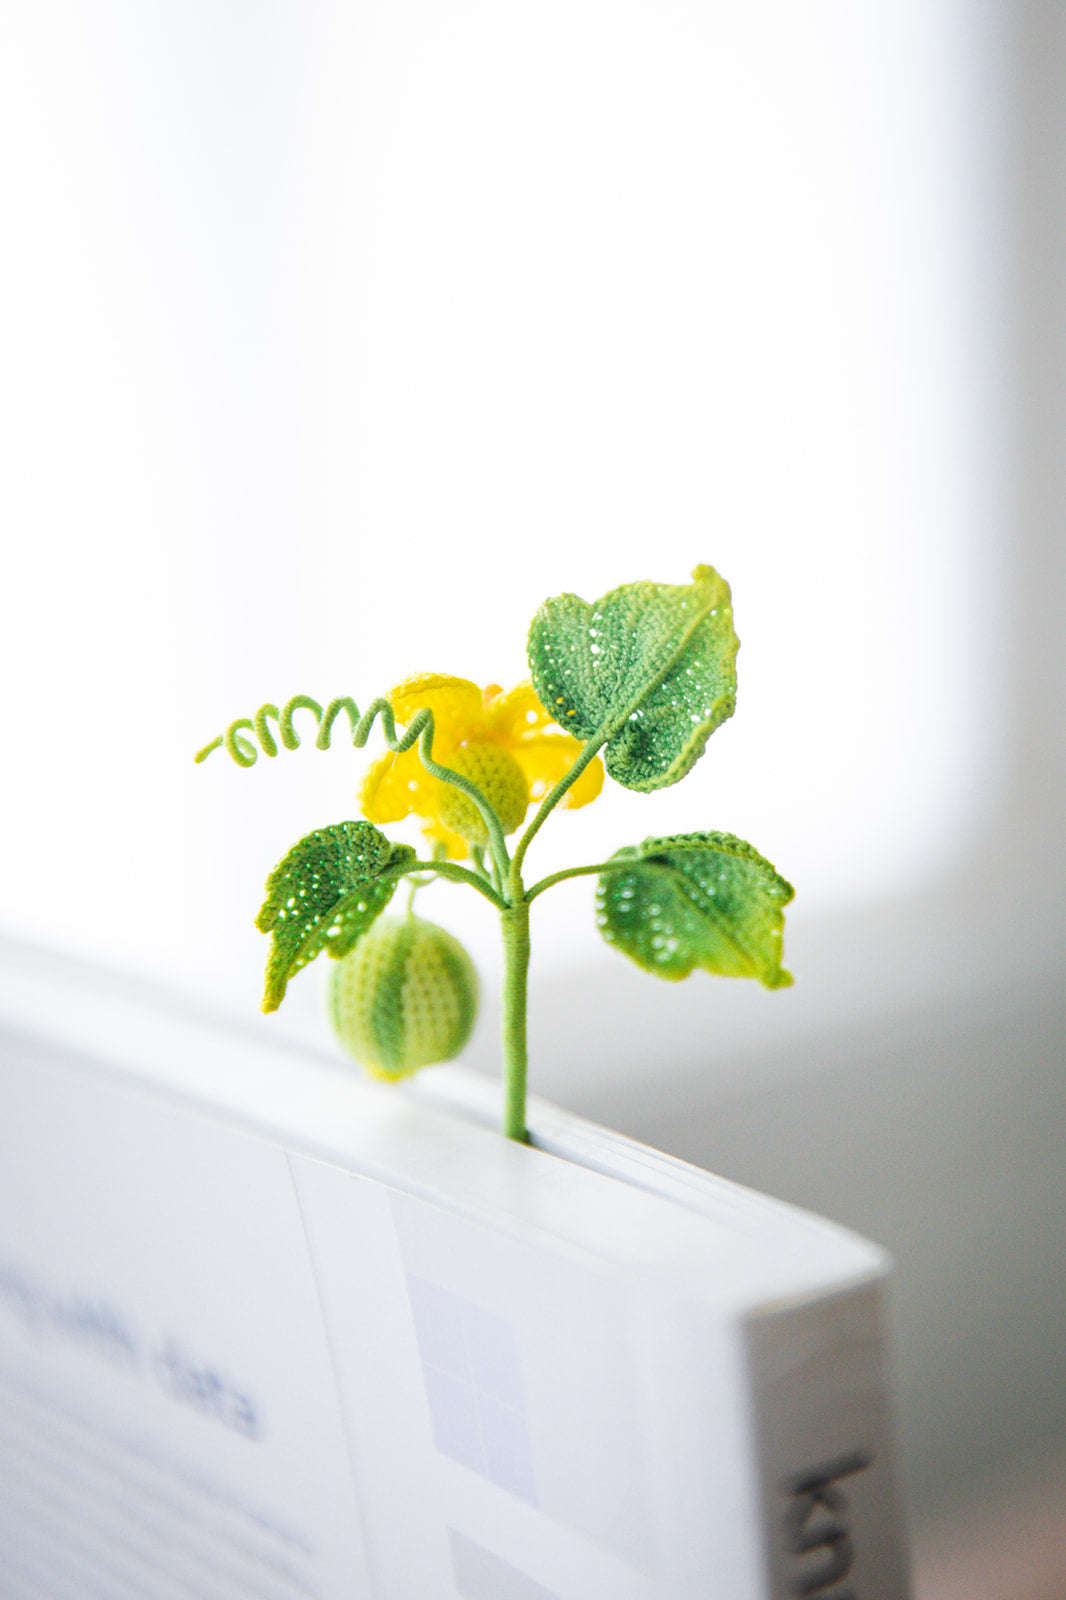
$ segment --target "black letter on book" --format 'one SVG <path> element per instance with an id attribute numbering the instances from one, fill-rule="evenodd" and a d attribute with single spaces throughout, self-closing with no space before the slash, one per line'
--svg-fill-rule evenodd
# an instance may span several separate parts
<path id="1" fill-rule="evenodd" d="M 834 1459 L 788 1479 L 781 1485 L 790 1502 L 784 1517 L 785 1544 L 788 1551 L 802 1561 L 815 1552 L 822 1552 L 822 1557 L 816 1566 L 806 1565 L 791 1582 L 792 1593 L 802 1597 L 819 1595 L 849 1575 L 854 1563 L 854 1551 L 847 1524 L 848 1499 L 837 1485 L 838 1480 L 868 1468 L 872 1459 L 865 1451 Z M 833 1596 L 833 1600 L 852 1600 L 852 1595 L 843 1593 Z"/>

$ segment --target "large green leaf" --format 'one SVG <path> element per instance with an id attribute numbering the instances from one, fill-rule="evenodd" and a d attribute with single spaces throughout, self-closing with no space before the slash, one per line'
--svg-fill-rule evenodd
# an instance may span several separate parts
<path id="1" fill-rule="evenodd" d="M 718 975 L 756 978 L 768 988 L 788 986 L 793 978 L 781 968 L 783 909 L 793 898 L 793 889 L 752 846 L 730 834 L 710 832 L 646 839 L 641 845 L 620 850 L 610 859 L 630 863 L 601 873 L 598 886 L 597 919 L 604 937 L 648 971 L 672 981 L 687 977 L 696 965 Z"/>
<path id="2" fill-rule="evenodd" d="M 336 959 L 347 954 L 392 898 L 397 877 L 381 877 L 388 869 L 417 858 L 410 845 L 394 843 L 367 821 L 348 821 L 313 832 L 299 841 L 271 873 L 266 883 L 266 899 L 255 921 L 259 930 L 272 935 L 262 1010 L 276 1011 L 284 996 L 288 981 L 324 949 Z"/>
<path id="3" fill-rule="evenodd" d="M 737 639 L 733 629 L 729 586 L 710 566 L 698 566 L 691 585 L 671 586 L 644 582 L 624 585 L 591 604 L 569 593 L 544 602 L 533 621 L 528 638 L 528 657 L 535 693 L 556 722 L 581 741 L 605 742 L 604 762 L 609 775 L 628 788 L 646 792 L 669 786 L 683 778 L 703 752 L 710 735 L 735 709 Z"/>

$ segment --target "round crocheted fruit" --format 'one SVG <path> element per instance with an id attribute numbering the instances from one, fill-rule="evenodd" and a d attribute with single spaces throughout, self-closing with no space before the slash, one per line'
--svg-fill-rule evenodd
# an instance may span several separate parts
<path id="1" fill-rule="evenodd" d="M 449 754 L 445 760 L 447 767 L 473 782 L 497 812 L 504 835 L 514 832 L 524 819 L 530 800 L 529 782 L 519 763 L 509 751 L 498 745 L 472 742 Z M 472 800 L 456 786 L 442 785 L 438 803 L 438 814 L 443 825 L 470 843 L 484 845 L 489 838 L 483 817 Z"/>
<path id="2" fill-rule="evenodd" d="M 393 1081 L 430 1064 L 451 1059 L 461 1050 L 471 1032 L 477 1009 L 478 985 L 475 967 L 463 947 L 445 929 L 409 914 L 403 917 L 380 916 L 347 956 L 334 964 L 329 986 L 328 1007 L 333 1026 L 345 1050 L 376 1076 Z"/>

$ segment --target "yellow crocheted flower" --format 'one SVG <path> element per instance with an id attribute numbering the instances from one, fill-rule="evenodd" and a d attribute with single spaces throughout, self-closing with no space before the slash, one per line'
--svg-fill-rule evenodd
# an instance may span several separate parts
<path id="1" fill-rule="evenodd" d="M 495 683 L 482 689 L 469 680 L 424 672 L 408 678 L 387 695 L 398 722 L 409 723 L 419 709 L 427 706 L 434 714 L 433 760 L 469 778 L 497 810 L 505 835 L 514 832 L 524 820 L 530 801 L 542 798 L 568 771 L 582 747 L 574 738 L 555 729 L 528 682 L 505 692 Z M 472 845 L 486 843 L 485 823 L 471 800 L 460 790 L 433 777 L 421 763 L 417 745 L 400 755 L 388 753 L 373 762 L 364 779 L 359 796 L 365 818 L 379 824 L 399 821 L 412 813 L 426 820 L 425 835 L 446 845 L 449 857 L 462 859 Z M 581 807 L 596 798 L 603 785 L 603 764 L 595 757 L 563 797 L 561 807 Z"/>

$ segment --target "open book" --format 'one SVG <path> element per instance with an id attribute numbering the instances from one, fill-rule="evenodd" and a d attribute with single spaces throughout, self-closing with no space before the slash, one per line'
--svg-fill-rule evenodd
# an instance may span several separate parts
<path id="1" fill-rule="evenodd" d="M 495 1132 L 496 1089 L 459 1068 L 429 1069 L 410 1091 L 369 1083 L 321 1056 L 183 1013 L 135 984 L 0 943 L 0 1592 L 18 1600 L 594 1600 L 905 1600 L 909 1592 L 896 1497 L 883 1342 L 884 1255 L 846 1231 L 534 1101 L 529 1148 Z"/>

